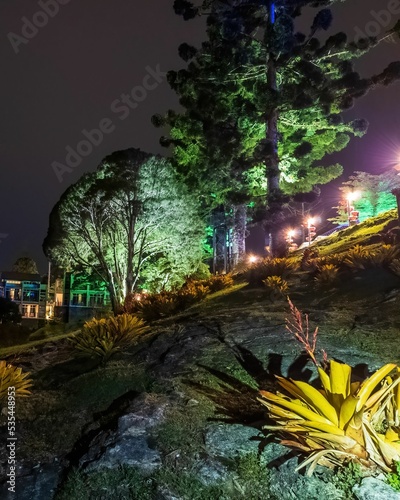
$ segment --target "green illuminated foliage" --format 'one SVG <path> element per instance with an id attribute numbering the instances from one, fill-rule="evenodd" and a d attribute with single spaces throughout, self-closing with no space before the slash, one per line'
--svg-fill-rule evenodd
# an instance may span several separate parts
<path id="1" fill-rule="evenodd" d="M 133 149 L 117 152 L 105 158 L 95 172 L 84 174 L 76 184 L 67 189 L 51 213 L 48 235 L 44 243 L 45 253 L 53 262 L 70 269 L 98 275 L 99 279 L 107 284 L 114 311 L 118 311 L 127 295 L 141 288 L 148 280 L 153 287 L 169 288 L 182 284 L 187 276 L 193 274 L 200 266 L 203 256 L 204 225 L 199 215 L 198 202 L 178 180 L 168 161 Z M 160 275 L 161 283 L 157 283 L 156 274 Z"/>
<path id="2" fill-rule="evenodd" d="M 359 196 L 351 203 L 355 210 L 359 211 L 359 220 L 361 221 L 397 207 L 396 198 L 391 192 L 392 189 L 400 186 L 400 178 L 396 172 L 391 171 L 380 174 L 372 174 L 361 171 L 357 171 L 339 188 L 342 194 L 342 198 L 338 207 L 333 207 L 337 209 L 337 216 L 331 219 L 332 222 L 338 224 L 346 223 L 348 219 L 346 195 L 350 192 L 358 192 Z"/>
<path id="3" fill-rule="evenodd" d="M 218 204 L 257 201 L 266 208 L 264 219 L 273 228 L 272 254 L 281 256 L 282 251 L 275 253 L 275 241 L 280 240 L 277 228 L 286 214 L 288 195 L 310 192 L 317 185 L 328 183 L 343 172 L 339 164 L 326 165 L 326 156 L 345 148 L 353 136 L 363 136 L 368 125 L 364 120 L 347 121 L 342 115 L 373 86 L 380 84 L 388 85 L 400 75 L 400 64 L 393 63 L 380 74 L 365 79 L 355 72 L 353 63 L 378 43 L 377 38 L 369 38 L 356 43 L 348 41 L 344 33 L 337 33 L 327 37 L 319 34 L 330 29 L 332 18 L 331 11 L 320 7 L 332 5 L 333 1 L 298 0 L 274 2 L 275 20 L 271 14 L 269 2 L 221 2 L 206 0 L 194 3 L 185 0 L 174 2 L 175 12 L 186 20 L 201 14 L 207 16 L 207 39 L 198 49 L 184 44 L 180 47 L 180 55 L 187 64 L 184 69 L 168 72 L 168 82 L 179 97 L 183 112 L 168 111 L 164 116 L 158 115 L 153 118 L 153 123 L 168 130 L 169 136 L 161 138 L 161 144 L 172 148 L 172 161 L 186 182 L 203 197 L 204 202 L 214 207 Z M 314 20 L 308 34 L 297 32 L 297 19 L 306 7 L 314 9 Z"/>

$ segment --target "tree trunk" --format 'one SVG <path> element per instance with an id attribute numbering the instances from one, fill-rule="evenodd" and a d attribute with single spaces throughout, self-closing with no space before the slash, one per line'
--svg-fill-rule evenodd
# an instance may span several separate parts
<path id="1" fill-rule="evenodd" d="M 246 236 L 247 216 L 247 208 L 246 204 L 240 204 L 233 207 L 233 221 L 234 225 L 233 229 L 232 246 L 232 266 L 234 267 L 244 258 L 246 250 L 245 241 Z"/>
<path id="2" fill-rule="evenodd" d="M 278 109 L 273 105 L 271 105 L 267 116 L 267 138 L 272 146 L 272 152 L 266 161 L 267 195 L 267 208 L 270 219 L 276 219 L 275 215 L 281 210 L 281 202 L 280 175 L 278 151 Z M 282 256 L 286 251 L 286 243 L 282 234 L 282 230 L 277 223 L 270 223 L 267 230 L 269 234 L 269 248 L 272 256 Z M 274 55 L 271 50 L 268 55 L 267 68 L 267 83 L 270 90 L 271 100 L 278 91 L 277 80 L 277 76 Z M 275 15 L 275 2 L 270 0 L 267 30 L 268 36 L 271 41 L 275 35 L 274 31 Z"/>

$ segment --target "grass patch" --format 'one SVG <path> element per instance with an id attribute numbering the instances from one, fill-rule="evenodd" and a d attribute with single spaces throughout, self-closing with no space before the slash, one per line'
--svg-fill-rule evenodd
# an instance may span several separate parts
<path id="1" fill-rule="evenodd" d="M 183 460 L 190 458 L 204 450 L 204 441 L 203 430 L 207 422 L 207 419 L 214 416 L 214 407 L 210 401 L 202 397 L 198 404 L 188 405 L 182 408 L 175 407 L 170 409 L 166 415 L 166 420 L 153 430 L 153 435 L 157 442 L 160 449 L 166 454 L 174 452 L 178 450 Z"/>
<path id="2" fill-rule="evenodd" d="M 105 500 L 109 499 L 122 500 L 150 500 L 155 498 L 155 486 L 154 481 L 150 478 L 145 478 L 133 467 L 122 466 L 116 469 L 104 469 L 100 471 L 86 474 L 76 470 L 71 473 L 63 486 L 55 497 L 55 500 Z"/>

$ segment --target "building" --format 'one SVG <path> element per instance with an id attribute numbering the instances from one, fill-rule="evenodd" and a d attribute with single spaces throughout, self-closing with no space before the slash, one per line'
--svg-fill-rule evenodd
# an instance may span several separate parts
<path id="1" fill-rule="evenodd" d="M 84 320 L 100 315 L 110 306 L 109 294 L 104 287 L 97 284 L 87 282 L 67 272 L 64 277 L 55 279 L 51 284 L 47 295 L 47 277 L 43 278 L 38 274 L 11 271 L 0 273 L 0 297 L 7 298 L 18 304 L 23 324 L 28 327 L 37 328 L 41 321 L 56 319 L 66 322 Z"/>
<path id="2" fill-rule="evenodd" d="M 64 277 L 56 279 L 54 283 L 50 288 L 49 296 L 50 297 L 48 311 L 51 316 L 66 322 L 85 320 L 101 315 L 110 309 L 110 296 L 104 284 L 97 283 L 84 279 L 79 275 L 74 275 L 71 273 L 65 273 Z"/>
<path id="3" fill-rule="evenodd" d="M 23 322 L 28 326 L 37 326 L 38 322 L 46 318 L 46 301 L 47 285 L 42 280 L 41 276 L 38 274 L 10 271 L 10 272 L 0 272 L 0 296 L 9 299 L 18 304 Z"/>

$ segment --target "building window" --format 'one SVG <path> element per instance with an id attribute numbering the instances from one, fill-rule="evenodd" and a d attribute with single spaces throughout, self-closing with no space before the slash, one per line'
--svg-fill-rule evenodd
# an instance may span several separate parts
<path id="1" fill-rule="evenodd" d="M 31 290 L 27 289 L 29 290 L 23 290 L 23 301 L 26 302 L 38 302 L 39 300 L 39 291 L 37 290 Z"/>

